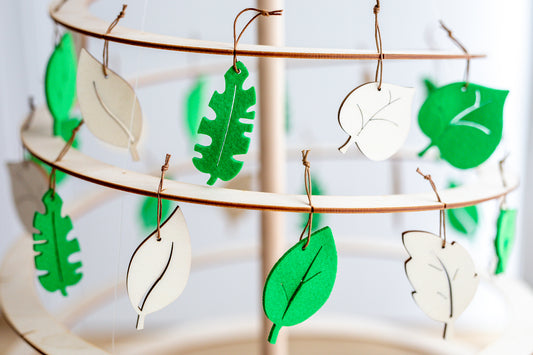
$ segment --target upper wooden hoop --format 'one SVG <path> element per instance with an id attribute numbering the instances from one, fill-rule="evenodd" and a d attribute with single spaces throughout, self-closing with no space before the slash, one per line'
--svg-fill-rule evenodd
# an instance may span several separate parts
<path id="1" fill-rule="evenodd" d="M 109 23 L 97 18 L 89 12 L 89 5 L 93 0 L 70 0 L 65 3 L 56 12 L 56 8 L 63 0 L 57 0 L 52 2 L 49 9 L 51 18 L 57 23 L 73 31 L 93 37 L 130 45 L 169 50 L 222 55 L 233 55 L 233 44 L 229 43 L 181 38 L 143 32 L 138 30 L 126 28 L 119 25 L 115 27 L 111 33 L 106 35 Z M 239 44 L 236 52 L 238 56 L 269 57 L 284 58 L 307 59 L 367 60 L 378 60 L 379 56 L 377 52 L 370 50 L 333 49 L 317 48 L 282 47 L 259 45 Z M 456 59 L 479 58 L 485 57 L 485 54 L 470 54 L 434 51 L 384 51 L 384 60 L 397 59 L 408 59 L 412 60 L 425 59 Z"/>
<path id="2" fill-rule="evenodd" d="M 142 195 L 156 197 L 160 178 L 127 170 L 104 163 L 83 154 L 72 148 L 60 162 L 54 162 L 65 143 L 60 137 L 50 137 L 52 119 L 46 106 L 35 111 L 32 124 L 28 130 L 21 132 L 22 142 L 29 152 L 46 163 L 66 173 L 97 184 L 124 191 Z M 237 190 L 197 185 L 166 180 L 162 198 L 166 199 L 214 206 L 261 210 L 296 212 L 309 212 L 310 209 L 306 195 L 294 195 Z M 433 192 L 413 194 L 378 196 L 313 196 L 314 212 L 319 213 L 381 213 L 423 211 L 442 209 L 444 205 L 436 201 Z M 476 183 L 456 188 L 439 191 L 442 200 L 446 202 L 446 208 L 455 208 L 478 204 L 485 201 L 502 197 L 518 187 L 518 179 L 513 176 L 506 176 L 507 187 L 502 186 L 502 181 L 498 170 L 494 169 L 493 173 L 482 175 Z"/>

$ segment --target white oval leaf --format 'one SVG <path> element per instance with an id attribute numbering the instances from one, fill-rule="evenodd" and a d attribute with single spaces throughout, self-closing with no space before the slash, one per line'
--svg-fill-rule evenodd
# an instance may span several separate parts
<path id="1" fill-rule="evenodd" d="M 411 257 L 405 262 L 405 270 L 408 278 L 414 289 L 413 297 L 418 306 L 431 318 L 446 323 L 444 337 L 447 335 L 446 329 L 451 328 L 455 319 L 461 315 L 471 301 L 476 291 L 479 282 L 479 278 L 475 271 L 475 266 L 469 254 L 462 246 L 455 242 L 448 243 L 442 248 L 442 239 L 434 234 L 421 231 L 409 231 L 403 233 L 403 244 Z"/>
<path id="2" fill-rule="evenodd" d="M 13 199 L 19 218 L 25 229 L 30 235 L 35 232 L 33 225 L 34 214 L 37 211 L 44 213 L 42 197 L 47 191 L 49 186 L 48 177 L 44 169 L 35 163 L 29 160 L 15 163 L 7 163 L 10 175 L 12 194 Z"/>
<path id="3" fill-rule="evenodd" d="M 127 81 L 111 70 L 107 69 L 108 77 L 104 76 L 102 64 L 84 49 L 82 49 L 80 55 L 77 74 L 77 94 L 82 116 L 89 130 L 97 137 L 106 142 L 119 147 L 129 148 L 133 160 L 140 160 L 136 148 L 142 129 L 142 112 L 135 91 Z"/>
<path id="4" fill-rule="evenodd" d="M 399 150 L 407 138 L 411 119 L 411 106 L 414 94 L 414 89 L 383 83 L 381 90 L 377 90 L 377 82 L 372 82 L 361 85 L 348 94 L 341 105 L 338 115 L 338 119 L 342 129 L 350 136 L 344 145 L 338 149 L 344 154 L 351 144 L 355 143 L 361 152 L 370 159 L 377 161 L 387 159 Z"/>
<path id="5" fill-rule="evenodd" d="M 132 256 L 127 273 L 127 290 L 130 301 L 138 315 L 137 322 L 137 329 L 143 329 L 145 316 L 163 308 L 175 300 L 182 292 L 188 280 L 191 264 L 191 250 L 189 234 L 183 214 L 178 206 L 170 216 L 162 225 L 160 231 L 161 240 L 157 241 L 156 230 L 141 243 Z"/>

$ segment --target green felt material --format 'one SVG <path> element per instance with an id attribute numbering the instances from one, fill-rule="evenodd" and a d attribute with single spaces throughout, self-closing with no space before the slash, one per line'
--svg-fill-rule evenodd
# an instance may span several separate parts
<path id="1" fill-rule="evenodd" d="M 430 147 L 435 146 L 439 148 L 442 159 L 447 161 L 456 168 L 465 169 L 476 167 L 488 159 L 497 147 L 502 137 L 503 117 L 503 107 L 508 91 L 497 90 L 470 83 L 467 89 L 464 88 L 465 82 L 456 82 L 437 89 L 430 94 L 419 111 L 418 120 L 421 131 L 431 139 L 430 145 L 418 155 L 423 155 Z"/>
<path id="2" fill-rule="evenodd" d="M 139 212 L 139 218 L 144 228 L 151 231 L 157 227 L 157 198 L 153 197 L 144 197 L 141 204 Z M 174 208 L 173 208 L 171 200 L 162 199 L 161 220 L 164 221 L 169 217 Z"/>
<path id="3" fill-rule="evenodd" d="M 464 207 L 461 208 L 451 209 L 447 211 L 447 216 L 449 224 L 454 230 L 466 236 L 473 237 L 478 228 L 479 222 L 479 218 L 478 209 L 476 205 Z M 449 184 L 449 188 L 453 188 L 458 186 L 456 183 L 452 182 Z"/>
<path id="4" fill-rule="evenodd" d="M 427 96 L 428 96 L 438 88 L 436 84 L 432 79 L 428 78 L 424 78 L 423 81 L 426 91 Z"/>
<path id="5" fill-rule="evenodd" d="M 52 196 L 53 190 L 48 190 L 44 195 L 42 200 L 46 209 L 44 214 L 35 212 L 33 226 L 41 232 L 33 234 L 33 238 L 35 242 L 33 248 L 37 254 L 35 257 L 35 265 L 37 270 L 46 271 L 46 273 L 39 275 L 38 278 L 43 288 L 50 292 L 60 291 L 63 296 L 67 296 L 67 286 L 71 286 L 76 284 L 82 279 L 82 273 L 76 270 L 83 264 L 79 261 L 71 263 L 69 259 L 72 254 L 81 251 L 77 238 L 66 239 L 73 227 L 70 217 L 61 217 L 62 201 L 57 192 Z"/>
<path id="6" fill-rule="evenodd" d="M 497 224 L 497 234 L 494 242 L 496 254 L 498 258 L 498 262 L 496 267 L 495 274 L 499 274 L 505 272 L 512 250 L 514 242 L 516 229 L 516 223 L 517 209 L 501 209 Z"/>
<path id="7" fill-rule="evenodd" d="M 242 62 L 237 62 L 238 74 L 232 65 L 224 75 L 225 81 L 225 91 L 221 93 L 215 91 L 209 103 L 209 107 L 213 109 L 216 115 L 214 121 L 203 116 L 197 133 L 211 137 L 211 143 L 207 147 L 196 143 L 194 150 L 201 154 L 201 158 L 196 157 L 192 159 L 195 166 L 199 171 L 211 175 L 206 184 L 212 185 L 219 179 L 228 181 L 236 176 L 242 168 L 243 162 L 235 159 L 234 155 L 247 154 L 251 140 L 244 133 L 252 133 L 255 111 L 248 111 L 256 102 L 256 95 L 254 86 L 244 91 L 243 84 L 249 74 L 247 69 Z"/>
<path id="8" fill-rule="evenodd" d="M 315 195 L 324 195 L 324 190 L 320 181 L 315 175 L 311 174 L 312 194 Z M 312 228 L 311 226 L 312 231 L 319 227 L 322 223 L 323 218 L 323 214 L 313 213 Z M 309 213 L 301 214 L 301 229 L 305 228 L 309 217 Z M 301 193 L 306 194 L 306 192 L 304 191 Z"/>
<path id="9" fill-rule="evenodd" d="M 204 107 L 207 101 L 207 95 L 206 91 L 208 87 L 207 79 L 203 76 L 197 77 L 197 79 L 192 88 L 187 95 L 186 102 L 185 123 L 187 132 L 192 142 L 196 142 L 197 138 L 199 125 L 202 117 L 203 117 Z"/>
<path id="10" fill-rule="evenodd" d="M 72 35 L 67 32 L 62 37 L 60 41 L 55 48 L 48 62 L 45 77 L 45 94 L 48 107 L 51 114 L 54 119 L 54 135 L 59 135 L 59 124 L 63 121 L 68 119 L 76 97 L 76 81 L 77 69 L 76 50 Z"/>
<path id="11" fill-rule="evenodd" d="M 268 318 L 274 323 L 267 341 L 274 344 L 281 326 L 291 326 L 302 322 L 318 311 L 328 299 L 332 291 L 335 282 L 337 270 L 337 253 L 332 232 L 328 226 L 313 233 L 309 244 L 304 251 L 303 247 L 307 239 L 303 239 L 286 252 L 273 267 L 266 280 L 263 292 L 263 308 Z"/>

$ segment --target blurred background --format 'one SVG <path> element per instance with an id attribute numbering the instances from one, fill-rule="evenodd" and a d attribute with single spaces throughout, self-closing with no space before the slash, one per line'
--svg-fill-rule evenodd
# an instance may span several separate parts
<path id="1" fill-rule="evenodd" d="M 384 50 L 436 49 L 459 52 L 438 24 L 441 19 L 471 53 L 484 53 L 488 57 L 471 61 L 470 82 L 510 92 L 504 108 L 504 132 L 502 142 L 490 160 L 493 164 L 509 153 L 505 168 L 520 176 L 521 187 L 507 198 L 510 206 L 518 208 L 518 234 L 508 275 L 533 282 L 533 262 L 527 258 L 533 247 L 529 237 L 533 224 L 527 217 L 532 211 L 530 174 L 533 162 L 527 153 L 533 148 L 529 138 L 531 107 L 531 1 L 516 0 L 511 3 L 494 0 L 450 1 L 425 0 L 382 1 L 379 17 Z M 441 190 L 452 181 L 462 184 L 476 180 L 476 170 L 461 171 L 442 161 L 374 162 L 360 158 L 353 147 L 346 156 L 335 151 L 347 138 L 337 122 L 337 111 L 347 92 L 374 77 L 375 61 L 287 60 L 287 146 L 288 152 L 287 193 L 305 193 L 299 150 L 311 149 L 310 159 L 314 181 L 326 195 L 379 195 L 430 191 L 430 186 L 415 171 L 417 167 L 432 175 Z M 223 91 L 223 74 L 231 64 L 231 57 L 155 50 L 110 43 L 110 68 L 134 83 L 144 114 L 144 130 L 139 148 L 141 162 L 132 162 L 128 152 L 98 141 L 85 127 L 80 132 L 80 151 L 102 161 L 133 171 L 157 172 L 167 152 L 172 154 L 171 167 L 183 166 L 168 175 L 172 179 L 204 185 L 208 177 L 191 169 L 194 141 L 187 135 L 185 119 L 187 97 L 201 79 L 207 102 L 214 90 Z M 321 311 L 307 322 L 341 323 L 355 320 L 398 325 L 408 324 L 430 331 L 428 336 L 439 338 L 442 325 L 427 318 L 410 298 L 412 289 L 405 275 L 401 232 L 412 229 L 438 232 L 438 212 L 362 215 L 322 215 L 321 224 L 330 226 L 338 243 L 339 258 L 338 277 L 331 297 Z M 260 212 L 243 210 L 237 216 L 222 208 L 181 203 L 192 240 L 193 255 L 205 258 L 194 267 L 185 291 L 175 303 L 147 318 L 147 331 L 137 334 L 136 339 L 153 336 L 157 329 L 186 328 L 195 323 L 246 324 L 257 328 L 262 314 L 260 267 L 256 250 L 260 236 Z M 80 240 L 83 280 L 70 290 L 67 298 L 37 288 L 44 306 L 55 314 L 65 314 L 83 298 L 107 289 L 110 296 L 104 303 L 73 322 L 74 333 L 89 334 L 110 352 L 132 353 L 117 340 L 133 334 L 136 316 L 122 287 L 131 254 L 152 229 L 144 225 L 140 214 L 145 198 L 125 193 L 118 193 L 69 176 L 57 188 L 68 207 L 95 193 L 105 196 L 105 201 L 74 221 L 74 234 Z M 37 106 L 44 106 L 44 71 L 55 42 L 55 26 L 48 14 L 48 0 L 1 1 L 0 6 L 1 46 L 0 67 L 0 161 L 1 216 L 0 261 L 13 243 L 24 233 L 12 201 L 7 162 L 19 161 L 24 155 L 19 136 L 19 128 L 29 111 L 28 97 L 33 97 Z M 223 1 L 111 0 L 94 2 L 90 12 L 111 23 L 125 2 L 129 5 L 120 26 L 174 36 L 231 42 L 233 18 L 241 9 L 256 6 L 252 0 Z M 287 1 L 284 11 L 286 46 L 309 47 L 375 49 L 373 2 L 337 0 L 326 3 L 315 1 Z M 429 139 L 420 132 L 415 117 L 427 93 L 423 81 L 428 78 L 439 86 L 464 79 L 465 60 L 384 61 L 383 82 L 416 88 L 411 130 L 404 149 L 418 152 L 427 146 Z M 465 235 L 449 228 L 448 238 L 464 245 L 472 254 L 478 269 L 490 273 L 494 266 L 494 240 L 499 201 L 489 201 L 478 206 L 479 220 L 475 233 Z M 503 297 L 483 281 L 471 305 L 457 323 L 458 332 L 476 329 L 501 330 L 506 320 Z M 286 213 L 285 239 L 288 247 L 298 240 L 306 216 Z M 343 246 L 350 241 L 382 243 L 389 254 L 369 255 Z M 152 72 L 185 68 L 179 78 L 146 86 L 142 79 Z M 252 158 L 247 161 L 242 173 L 250 189 L 258 189 L 258 163 Z M 251 253 L 211 264 L 209 252 L 248 249 Z M 258 76 L 255 58 L 241 57 L 250 70 L 249 85 L 257 85 Z M 87 49 L 100 59 L 104 42 L 88 38 Z M 256 25 L 250 26 L 240 43 L 256 43 Z M 258 123 L 252 135 L 251 157 L 258 153 Z M 214 117 L 207 105 L 202 115 Z M 202 68 L 209 68 L 209 74 L 202 74 Z"/>

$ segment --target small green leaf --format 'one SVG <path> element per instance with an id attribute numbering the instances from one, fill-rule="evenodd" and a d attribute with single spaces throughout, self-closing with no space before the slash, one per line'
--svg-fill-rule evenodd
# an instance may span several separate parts
<path id="1" fill-rule="evenodd" d="M 315 175 L 311 174 L 312 188 L 312 195 L 323 195 L 324 191 L 322 185 Z M 323 215 L 319 213 L 313 213 L 312 227 L 311 228 L 312 231 L 319 227 L 322 223 Z M 309 213 L 301 214 L 301 229 L 305 228 L 309 217 Z M 302 194 L 306 194 L 305 190 Z"/>
<path id="2" fill-rule="evenodd" d="M 448 210 L 446 216 L 447 214 L 448 221 L 452 228 L 458 232 L 467 236 L 473 236 L 475 233 L 479 224 L 479 216 L 477 206 L 473 205 L 474 206 L 470 206 Z M 458 186 L 456 183 L 452 182 L 449 184 L 449 188 L 454 188 Z"/>
<path id="3" fill-rule="evenodd" d="M 325 227 L 313 233 L 309 244 L 306 249 L 302 249 L 308 239 L 303 239 L 286 252 L 273 267 L 266 280 L 263 292 L 263 308 L 268 318 L 274 323 L 268 338 L 269 343 L 275 343 L 281 326 L 291 326 L 302 322 L 318 311 L 329 298 L 335 282 L 337 270 L 337 253 L 333 236 L 330 227 Z"/>
<path id="4" fill-rule="evenodd" d="M 215 91 L 208 105 L 216 112 L 216 117 L 213 121 L 203 116 L 197 133 L 211 137 L 211 143 L 207 147 L 196 143 L 194 150 L 201 154 L 201 158 L 196 157 L 192 159 L 195 166 L 199 171 L 211 175 L 206 184 L 213 185 L 219 179 L 228 181 L 236 176 L 242 168 L 244 162 L 234 159 L 235 155 L 247 154 L 251 139 L 244 133 L 252 133 L 255 111 L 248 111 L 256 102 L 255 87 L 244 90 L 243 85 L 249 74 L 247 69 L 242 62 L 237 62 L 238 74 L 232 65 L 225 74 L 225 91 L 221 93 Z"/>
<path id="5" fill-rule="evenodd" d="M 48 107 L 51 114 L 54 119 L 54 135 L 59 135 L 59 124 L 68 119 L 76 97 L 76 80 L 77 66 L 75 45 L 71 34 L 67 32 L 62 37 L 51 56 L 47 65 L 45 77 L 45 93 Z"/>
<path id="6" fill-rule="evenodd" d="M 139 211 L 139 218 L 142 222 L 143 227 L 147 230 L 154 230 L 157 225 L 157 198 L 153 197 L 144 197 Z M 169 217 L 173 209 L 172 203 L 170 200 L 162 199 L 162 208 L 161 213 L 162 215 L 161 220 L 164 221 Z"/>
<path id="7" fill-rule="evenodd" d="M 68 216 L 64 217 L 61 216 L 62 200 L 56 191 L 55 195 L 51 189 L 45 193 L 42 199 L 46 210 L 44 214 L 36 212 L 34 218 L 33 227 L 41 232 L 33 234 L 33 238 L 35 242 L 33 248 L 37 254 L 35 257 L 35 265 L 37 270 L 47 271 L 46 273 L 38 276 L 39 281 L 43 287 L 50 292 L 60 291 L 63 296 L 67 296 L 67 287 L 77 284 L 82 279 L 82 273 L 77 271 L 83 264 L 79 261 L 72 263 L 68 260 L 71 255 L 80 251 L 80 247 L 77 238 L 67 239 L 68 234 L 73 228 L 71 220 Z"/>
<path id="8" fill-rule="evenodd" d="M 203 76 L 199 76 L 194 85 L 187 95 L 186 102 L 186 111 L 184 117 L 186 117 L 186 125 L 187 131 L 192 142 L 196 142 L 198 133 L 197 134 L 201 119 L 204 115 L 204 109 L 207 99 L 206 101 L 207 79 Z"/>
<path id="9" fill-rule="evenodd" d="M 503 117 L 503 107 L 508 91 L 497 90 L 470 83 L 465 90 L 465 83 L 457 82 L 437 89 L 431 93 L 422 106 L 419 112 L 418 119 L 419 125 L 423 133 L 431 139 L 431 143 L 418 155 L 423 155 L 430 147 L 435 146 L 439 148 L 442 159 L 447 161 L 456 168 L 465 169 L 476 167 L 488 159 L 497 147 L 502 137 Z"/>
<path id="10" fill-rule="evenodd" d="M 495 274 L 499 274 L 504 272 L 507 266 L 511 254 L 515 236 L 516 228 L 516 223 L 517 209 L 501 209 L 497 224 L 497 234 L 494 242 L 496 254 L 498 258 L 497 268 L 496 266 Z"/>

